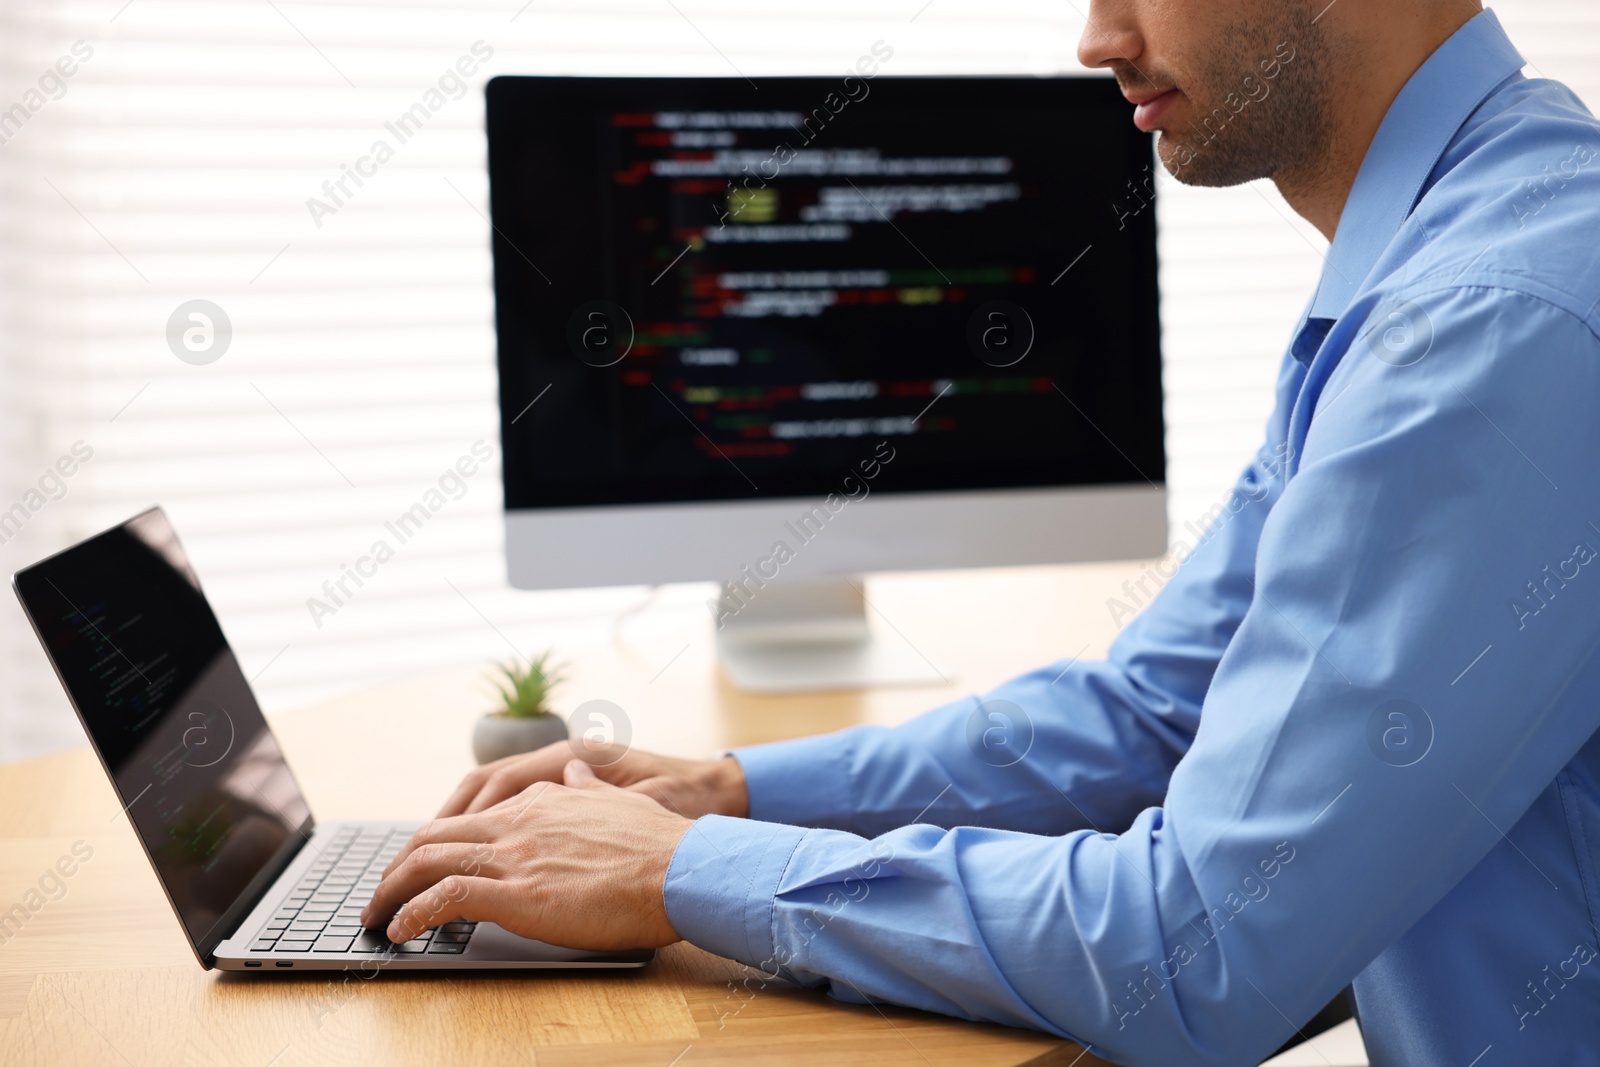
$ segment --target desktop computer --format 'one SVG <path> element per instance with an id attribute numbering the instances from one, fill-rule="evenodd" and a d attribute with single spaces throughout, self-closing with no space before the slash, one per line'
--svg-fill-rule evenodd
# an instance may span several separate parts
<path id="1" fill-rule="evenodd" d="M 722 665 L 736 686 L 779 691 L 926 680 L 934 669 L 896 637 L 872 638 L 858 576 L 865 572 L 1149 557 L 1165 552 L 1167 531 L 1151 139 L 1137 131 L 1113 80 L 1096 77 L 865 77 L 833 78 L 495 77 L 486 88 L 508 572 L 513 586 L 530 589 L 715 580 L 721 592 L 710 602 Z"/>

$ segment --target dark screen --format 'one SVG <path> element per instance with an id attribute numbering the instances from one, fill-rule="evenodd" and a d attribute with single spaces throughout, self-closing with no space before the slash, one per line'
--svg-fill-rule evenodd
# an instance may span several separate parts
<path id="1" fill-rule="evenodd" d="M 860 456 L 863 438 L 893 442 L 895 469 L 873 489 L 888 492 L 1156 482 L 1164 478 L 1150 139 L 1132 126 L 1131 109 L 1108 78 L 826 78 L 730 79 L 501 77 L 488 85 L 488 121 L 507 508 L 796 496 L 826 493 Z"/>
<path id="2" fill-rule="evenodd" d="M 164 514 L 156 509 L 17 574 L 17 590 L 191 940 L 203 961 L 252 901 L 252 892 L 302 841 L 311 819 L 307 806 Z"/>

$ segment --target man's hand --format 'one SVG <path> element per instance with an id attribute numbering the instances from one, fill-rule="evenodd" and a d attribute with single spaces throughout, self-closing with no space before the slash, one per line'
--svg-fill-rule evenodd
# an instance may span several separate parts
<path id="1" fill-rule="evenodd" d="M 617 758 L 610 749 L 595 749 L 584 753 L 584 759 L 602 781 L 651 797 L 669 810 L 690 819 L 709 814 L 748 817 L 748 792 L 741 767 L 731 756 L 716 760 L 686 760 L 630 750 Z M 565 766 L 573 759 L 574 749 L 568 742 L 559 742 L 527 754 L 508 757 L 471 771 L 437 814 L 439 818 L 481 812 L 518 795 L 537 782 L 562 782 Z"/>
<path id="2" fill-rule="evenodd" d="M 656 948 L 680 940 L 664 912 L 664 882 L 672 854 L 692 822 L 647 798 L 604 782 L 562 745 L 570 758 L 563 770 L 565 784 L 541 782 L 489 809 L 438 819 L 421 828 L 389 865 L 362 918 L 363 926 L 386 929 L 390 942 L 407 942 L 425 929 L 455 920 L 490 921 L 523 936 L 571 948 L 598 950 Z"/>

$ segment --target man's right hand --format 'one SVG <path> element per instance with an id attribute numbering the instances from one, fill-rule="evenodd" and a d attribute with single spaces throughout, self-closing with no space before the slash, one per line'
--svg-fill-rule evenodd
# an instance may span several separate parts
<path id="1" fill-rule="evenodd" d="M 603 748 L 578 754 L 603 781 L 650 797 L 670 811 L 692 819 L 708 814 L 748 817 L 748 793 L 742 769 L 733 756 L 712 760 L 690 760 L 631 750 L 619 757 Z M 478 767 L 469 773 L 437 814 L 439 818 L 480 812 L 515 796 L 536 782 L 562 782 L 564 766 L 575 757 L 574 747 L 567 742 L 559 742 L 530 753 L 509 757 Z"/>

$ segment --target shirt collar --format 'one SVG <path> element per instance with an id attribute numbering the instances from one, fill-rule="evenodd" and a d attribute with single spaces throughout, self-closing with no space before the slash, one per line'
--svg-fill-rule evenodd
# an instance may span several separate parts
<path id="1" fill-rule="evenodd" d="M 1493 89 L 1526 64 L 1506 35 L 1494 13 L 1485 9 L 1462 26 L 1423 63 L 1394 100 L 1370 145 L 1347 200 L 1307 318 L 1336 320 L 1350 304 L 1359 287 L 1398 232 L 1422 194 L 1427 179 L 1461 127 Z"/>

